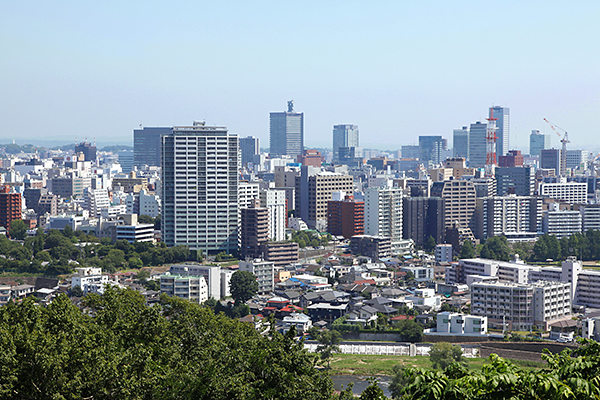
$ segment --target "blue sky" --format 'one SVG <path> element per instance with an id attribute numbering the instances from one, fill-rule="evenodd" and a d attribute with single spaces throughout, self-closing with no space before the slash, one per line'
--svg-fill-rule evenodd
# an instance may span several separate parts
<path id="1" fill-rule="evenodd" d="M 599 149 L 597 119 L 600 109 L 600 2 L 516 1 L 491 2 L 471 1 L 361 1 L 257 1 L 253 2 L 153 1 L 3 1 L 0 7 L 0 141 L 25 138 L 73 141 L 87 137 L 102 142 L 132 142 L 132 131 L 141 123 L 147 126 L 188 125 L 194 120 L 205 120 L 210 125 L 226 125 L 231 132 L 260 137 L 262 147 L 268 147 L 269 111 L 284 111 L 288 100 L 294 99 L 297 111 L 305 112 L 305 145 L 315 147 L 331 146 L 332 125 L 344 123 L 358 124 L 362 146 L 394 149 L 418 142 L 418 135 L 442 135 L 452 140 L 452 130 L 486 118 L 489 105 L 505 105 L 511 108 L 511 148 L 527 149 L 531 129 L 553 132 L 541 119 L 546 118 L 567 130 L 573 146 Z M 553 146 L 560 146 L 557 135 L 552 136 Z"/>

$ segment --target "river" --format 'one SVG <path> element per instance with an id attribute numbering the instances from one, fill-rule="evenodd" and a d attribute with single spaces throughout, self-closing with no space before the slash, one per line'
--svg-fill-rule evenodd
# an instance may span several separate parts
<path id="1" fill-rule="evenodd" d="M 372 377 L 371 376 L 349 375 L 332 375 L 331 378 L 334 384 L 335 390 L 339 391 L 348 386 L 349 383 L 353 382 L 354 384 L 352 391 L 355 395 L 359 395 L 368 387 L 370 383 L 367 379 Z M 391 398 L 391 394 L 389 388 L 389 384 L 392 378 L 391 376 L 376 376 L 379 386 L 383 391 L 385 395 Z"/>

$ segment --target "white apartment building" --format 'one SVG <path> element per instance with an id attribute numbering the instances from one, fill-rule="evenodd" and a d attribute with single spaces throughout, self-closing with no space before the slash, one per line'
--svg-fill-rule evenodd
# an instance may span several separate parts
<path id="1" fill-rule="evenodd" d="M 287 214 L 286 205 L 286 193 L 282 190 L 269 189 L 260 191 L 260 195 L 261 207 L 265 207 L 269 209 L 269 222 L 270 226 L 269 235 L 273 241 L 283 241 L 286 237 L 285 231 L 286 227 L 286 218 Z"/>
<path id="2" fill-rule="evenodd" d="M 479 335 L 483 335 L 487 334 L 487 317 L 483 316 L 466 315 L 460 313 L 442 312 L 437 314 L 437 324 L 436 333 L 458 334 Z"/>
<path id="3" fill-rule="evenodd" d="M 161 201 L 160 196 L 148 194 L 146 190 L 142 189 L 139 194 L 139 215 L 147 215 L 154 218 L 161 214 Z"/>
<path id="4" fill-rule="evenodd" d="M 240 261 L 239 266 L 239 271 L 247 271 L 253 273 L 257 278 L 258 283 L 259 287 L 258 292 L 262 294 L 273 292 L 274 288 L 274 262 L 264 261 L 260 259 L 256 259 L 249 261 Z"/>
<path id="5" fill-rule="evenodd" d="M 475 259 L 460 259 L 458 265 L 452 266 L 446 268 L 446 284 L 463 283 L 469 283 L 469 276 L 482 276 L 493 277 L 510 282 L 523 284 L 529 282 L 528 274 L 532 267 L 522 263 L 515 263 L 477 258 Z"/>
<path id="6" fill-rule="evenodd" d="M 573 234 L 582 232 L 582 215 L 579 211 L 569 210 L 559 210 L 556 204 L 551 204 L 551 209 L 543 212 L 542 227 L 543 232 L 555 236 L 559 239 L 564 237 L 568 237 Z"/>
<path id="7" fill-rule="evenodd" d="M 570 285 L 565 282 L 538 281 L 530 284 L 520 284 L 508 282 L 476 282 L 471 285 L 471 311 L 473 315 L 486 316 L 490 326 L 498 329 L 519 330 L 530 330 L 534 325 L 546 331 L 550 322 L 571 317 L 571 298 Z"/>
<path id="8" fill-rule="evenodd" d="M 577 207 L 582 217 L 582 232 L 586 232 L 589 230 L 600 230 L 600 204 L 589 204 L 587 205 L 580 205 Z"/>
<path id="9" fill-rule="evenodd" d="M 486 239 L 490 237 L 506 234 L 529 232 L 537 233 L 542 231 L 542 199 L 537 197 L 529 196 L 520 196 L 511 195 L 505 196 L 478 198 L 476 202 L 476 228 L 474 234 L 477 239 Z"/>
<path id="10" fill-rule="evenodd" d="M 240 181 L 238 187 L 238 204 L 240 210 L 244 208 L 249 208 L 252 200 L 259 198 L 260 186 L 259 182 L 254 182 Z"/>
<path id="11" fill-rule="evenodd" d="M 103 294 L 107 285 L 115 285 L 120 286 L 118 283 L 110 280 L 108 275 L 104 275 L 101 268 L 89 267 L 82 268 L 75 268 L 76 274 L 71 277 L 71 289 L 77 286 L 81 288 L 84 294 L 93 293 Z"/>
<path id="12" fill-rule="evenodd" d="M 161 237 L 166 246 L 185 245 L 194 250 L 202 249 L 206 254 L 216 254 L 223 251 L 230 254 L 238 250 L 238 211 L 239 148 L 237 134 L 229 134 L 225 127 L 210 127 L 201 122 L 194 122 L 193 126 L 183 127 L 174 127 L 172 133 L 162 137 L 162 203 Z"/>
<path id="13" fill-rule="evenodd" d="M 176 296 L 180 298 L 188 300 L 195 303 L 200 304 L 207 300 L 208 300 L 208 287 L 203 276 L 199 275 L 178 275 L 168 272 L 160 276 L 160 292 L 172 296 Z"/>
<path id="14" fill-rule="evenodd" d="M 435 250 L 435 260 L 437 264 L 444 263 L 449 263 L 453 261 L 453 256 L 452 245 L 450 244 L 437 244 Z"/>
<path id="15" fill-rule="evenodd" d="M 169 270 L 170 274 L 184 276 L 186 275 L 203 276 L 207 286 L 208 294 L 208 298 L 213 298 L 217 300 L 227 297 L 227 293 L 223 293 L 222 288 L 222 269 L 218 266 L 212 266 L 202 265 L 195 263 L 185 263 L 181 264 L 176 264 L 171 266 Z"/>
<path id="16" fill-rule="evenodd" d="M 404 300 L 411 301 L 416 306 L 426 306 L 430 307 L 434 311 L 441 309 L 441 296 L 435 294 L 435 289 L 416 289 L 414 295 L 415 296 L 405 296 Z"/>
<path id="17" fill-rule="evenodd" d="M 90 187 L 84 188 L 83 199 L 83 203 L 82 207 L 90 212 L 90 217 L 95 218 L 101 215 L 101 211 L 110 207 L 111 205 L 107 189 L 93 189 Z"/>
<path id="18" fill-rule="evenodd" d="M 402 199 L 403 195 L 403 190 L 399 188 L 387 187 L 372 187 L 365 190 L 365 234 L 371 236 L 389 237 L 392 242 L 397 242 L 402 240 L 403 228 L 402 217 L 403 203 Z"/>
<path id="19" fill-rule="evenodd" d="M 591 339 L 596 341 L 600 341 L 600 317 L 594 317 L 592 318 L 588 318 L 582 321 L 582 337 L 586 339 Z"/>
<path id="20" fill-rule="evenodd" d="M 544 183 L 540 184 L 539 192 L 541 196 L 547 196 L 554 199 L 560 200 L 569 204 L 580 203 L 584 204 L 587 203 L 587 183 L 569 182 L 562 182 L 558 183 Z"/>

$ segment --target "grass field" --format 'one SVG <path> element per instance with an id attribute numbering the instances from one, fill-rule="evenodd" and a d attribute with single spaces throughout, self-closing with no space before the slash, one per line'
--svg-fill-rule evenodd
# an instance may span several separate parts
<path id="1" fill-rule="evenodd" d="M 409 356 L 392 356 L 370 355 L 334 354 L 331 360 L 331 370 L 328 372 L 332 375 L 392 375 L 392 369 L 395 365 L 399 364 L 406 367 L 416 367 L 431 368 L 431 363 L 428 357 L 420 356 L 411 357 Z M 470 369 L 480 370 L 485 363 L 489 360 L 483 358 L 470 358 L 466 360 Z M 544 363 L 524 362 L 517 360 L 510 360 L 524 369 L 535 369 L 544 367 Z"/>

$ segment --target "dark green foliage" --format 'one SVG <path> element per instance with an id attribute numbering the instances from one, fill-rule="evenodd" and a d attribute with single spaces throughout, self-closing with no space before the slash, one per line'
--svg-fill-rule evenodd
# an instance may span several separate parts
<path id="1" fill-rule="evenodd" d="M 303 344 L 295 341 L 293 337 L 274 333 L 271 339 L 256 332 L 251 324 L 244 324 L 213 313 L 206 308 L 177 298 L 162 297 L 160 303 L 150 307 L 145 305 L 143 296 L 132 290 L 109 289 L 102 297 L 91 293 L 83 299 L 88 311 L 82 312 L 62 294 L 47 308 L 36 306 L 30 298 L 18 305 L 10 304 L 0 309 L 0 398 L 37 399 L 218 399 L 306 399 L 311 400 L 330 399 L 332 395 L 332 381 L 315 367 L 316 357 L 303 350 Z"/>
<path id="2" fill-rule="evenodd" d="M 600 377 L 597 372 L 600 364 L 600 345 L 593 341 L 582 340 L 581 345 L 578 349 L 566 350 L 559 354 L 551 354 L 547 352 L 541 357 L 548 362 L 547 368 L 531 371 L 525 371 L 494 354 L 490 355 L 490 363 L 485 365 L 481 371 L 471 371 L 457 363 L 451 365 L 444 371 L 433 371 L 420 368 L 407 368 L 404 375 L 408 383 L 400 393 L 402 399 L 409 400 L 441 399 L 461 400 L 498 399 L 503 400 L 516 399 L 530 400 L 543 399 L 553 400 L 572 399 L 600 399 Z M 397 392 L 393 392 L 396 398 L 400 398 Z"/>
<path id="3" fill-rule="evenodd" d="M 460 345 L 453 345 L 449 343 L 445 342 L 440 342 L 433 344 L 429 352 L 429 357 L 431 362 L 434 369 L 438 369 L 445 370 L 449 366 L 454 363 L 465 363 L 465 359 L 462 354 L 462 350 Z"/>
<path id="4" fill-rule="evenodd" d="M 461 259 L 466 259 L 475 258 L 476 256 L 476 252 L 472 242 L 469 240 L 467 240 L 463 243 L 459 257 Z"/>
<path id="5" fill-rule="evenodd" d="M 7 258 L 0 257 L 0 271 L 41 273 L 49 275 L 68 273 L 72 270 L 68 260 L 76 261 L 79 265 L 101 267 L 107 272 L 115 272 L 120 269 L 129 268 L 140 268 L 146 266 L 159 266 L 166 263 L 177 263 L 187 261 L 197 261 L 197 252 L 191 252 L 187 246 L 177 246 L 168 248 L 162 244 L 156 245 L 145 242 L 137 242 L 132 244 L 124 240 L 119 241 L 113 245 L 109 238 L 99 239 L 93 236 L 66 227 L 62 232 L 52 229 L 47 235 L 39 228 L 36 236 L 27 238 L 23 244 L 10 240 L 4 236 L 0 235 L 0 254 Z M 51 264 L 41 265 L 46 262 Z"/>
<path id="6" fill-rule="evenodd" d="M 257 279 L 255 275 L 247 271 L 236 271 L 232 276 L 230 282 L 230 289 L 232 298 L 235 300 L 236 304 L 242 304 L 254 297 L 258 291 L 258 284 Z"/>
<path id="7" fill-rule="evenodd" d="M 410 342 L 419 342 L 422 340 L 423 326 L 413 320 L 403 320 L 398 322 L 396 326 L 399 332 L 402 337 L 402 340 Z"/>
<path id="8" fill-rule="evenodd" d="M 292 234 L 292 241 L 298 243 L 300 248 L 303 248 L 307 246 L 315 247 L 327 245 L 331 239 L 331 235 L 328 233 L 320 234 L 315 231 L 293 231 Z"/>
<path id="9" fill-rule="evenodd" d="M 27 227 L 23 220 L 19 219 L 17 219 L 10 222 L 9 234 L 11 238 L 19 240 L 23 240 L 26 238 L 27 232 Z"/>
<path id="10" fill-rule="evenodd" d="M 309 331 L 311 337 L 312 337 L 319 342 L 319 344 L 316 351 L 321 354 L 321 358 L 323 361 L 327 361 L 329 369 L 330 361 L 331 356 L 335 353 L 340 352 L 340 348 L 339 345 L 342 340 L 341 333 L 336 330 L 319 330 L 315 327 L 312 327 Z"/>
<path id="11" fill-rule="evenodd" d="M 436 246 L 436 242 L 434 237 L 430 235 L 427 241 L 424 246 L 424 250 L 427 252 L 432 252 L 435 250 Z"/>
<path id="12" fill-rule="evenodd" d="M 495 236 L 488 239 L 483 246 L 481 250 L 480 257 L 486 259 L 490 259 L 502 261 L 510 261 L 511 248 L 505 236 Z"/>

